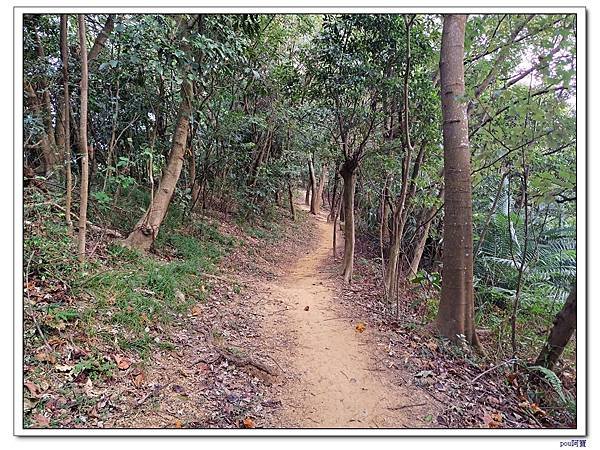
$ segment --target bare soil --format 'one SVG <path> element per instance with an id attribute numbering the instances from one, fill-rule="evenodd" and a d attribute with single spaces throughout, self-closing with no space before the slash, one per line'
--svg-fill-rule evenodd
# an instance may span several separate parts
<path id="1" fill-rule="evenodd" d="M 412 379 L 412 374 L 391 374 L 376 363 L 376 357 L 383 350 L 375 347 L 375 330 L 353 313 L 349 314 L 337 300 L 339 276 L 329 274 L 327 268 L 334 264 L 331 247 L 332 227 L 322 214 L 312 219 L 316 222 L 317 232 L 313 243 L 315 248 L 310 249 L 277 280 L 263 284 L 262 289 L 268 293 L 270 313 L 284 309 L 277 319 L 265 325 L 265 333 L 274 336 L 291 336 L 292 344 L 282 348 L 274 348 L 275 359 L 286 365 L 286 381 L 280 391 L 281 411 L 274 416 L 272 426 L 291 428 L 407 428 L 431 427 L 424 419 L 433 413 L 434 406 L 421 390 L 414 386 L 396 380 Z"/>

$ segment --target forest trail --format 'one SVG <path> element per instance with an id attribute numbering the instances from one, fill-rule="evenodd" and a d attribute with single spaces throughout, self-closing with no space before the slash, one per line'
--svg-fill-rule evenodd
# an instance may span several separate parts
<path id="1" fill-rule="evenodd" d="M 280 426 L 310 428 L 407 428 L 432 426 L 422 419 L 431 409 L 429 399 L 414 386 L 402 386 L 391 382 L 391 374 L 375 368 L 374 359 L 381 349 L 371 348 L 370 335 L 374 332 L 367 327 L 361 334 L 354 329 L 359 320 L 350 322 L 335 300 L 335 287 L 331 278 L 323 268 L 332 262 L 331 242 L 332 228 L 322 213 L 314 219 L 318 229 L 315 248 L 304 256 L 277 282 L 270 283 L 268 289 L 274 299 L 286 306 L 286 319 L 282 322 L 272 324 L 273 333 L 292 334 L 296 344 L 290 363 L 294 382 L 282 394 L 283 409 L 280 413 Z M 411 379 L 411 374 L 400 378 Z"/>

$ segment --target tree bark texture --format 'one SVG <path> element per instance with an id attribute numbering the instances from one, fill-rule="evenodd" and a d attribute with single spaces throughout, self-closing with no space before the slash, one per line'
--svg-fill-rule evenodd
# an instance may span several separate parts
<path id="1" fill-rule="evenodd" d="M 574 285 L 562 309 L 558 314 L 556 318 L 552 329 L 549 335 L 547 342 L 540 353 L 535 363 L 536 364 L 552 370 L 560 357 L 573 334 L 576 328 L 577 316 L 577 300 L 576 285 Z"/>
<path id="2" fill-rule="evenodd" d="M 437 326 L 441 334 L 453 340 L 464 339 L 477 349 L 481 349 L 475 330 L 474 318 L 473 267 L 472 194 L 467 109 L 462 97 L 464 93 L 464 37 L 467 15 L 451 15 L 444 16 L 441 51 L 440 66 L 443 127 L 445 201 L 444 207 L 442 292 L 437 319 Z"/>
<path id="3" fill-rule="evenodd" d="M 316 215 L 318 211 L 317 207 L 318 201 L 317 189 L 318 189 L 315 172 L 314 165 L 312 158 L 309 158 L 309 170 L 311 191 L 310 208 L 310 214 Z"/>
<path id="4" fill-rule="evenodd" d="M 351 163 L 351 161 L 347 161 L 343 166 L 341 175 L 344 181 L 343 197 L 344 209 L 344 248 L 343 275 L 344 281 L 348 283 L 351 282 L 353 273 L 353 265 L 355 245 L 354 203 L 354 198 L 356 182 L 356 165 Z"/>
<path id="5" fill-rule="evenodd" d="M 296 220 L 296 213 L 293 195 L 293 188 L 292 190 L 291 182 L 288 181 L 287 186 L 288 192 L 289 204 L 291 216 L 294 221 Z"/>
<path id="6" fill-rule="evenodd" d="M 81 61 L 80 105 L 80 121 L 79 130 L 81 161 L 80 205 L 79 210 L 78 256 L 80 262 L 85 261 L 86 232 L 87 216 L 88 192 L 89 168 L 88 159 L 87 125 L 88 105 L 88 69 L 87 58 L 86 37 L 85 16 L 82 14 L 78 14 L 78 29 L 80 45 Z"/>
<path id="7" fill-rule="evenodd" d="M 72 189 L 71 154 L 69 104 L 69 88 L 68 55 L 68 39 L 67 35 L 68 21 L 68 15 L 62 13 L 60 21 L 60 41 L 62 65 L 63 86 L 63 100 L 61 105 L 63 109 L 61 117 L 62 123 L 61 129 L 63 134 L 62 139 L 62 143 L 64 147 L 65 183 L 66 184 L 65 207 L 66 222 L 69 234 L 72 234 L 73 229 L 73 225 L 71 217 Z"/>

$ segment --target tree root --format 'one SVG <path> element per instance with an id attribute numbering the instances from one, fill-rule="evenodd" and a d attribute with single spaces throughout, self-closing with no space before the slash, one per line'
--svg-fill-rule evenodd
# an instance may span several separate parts
<path id="1" fill-rule="evenodd" d="M 209 344 L 220 357 L 240 367 L 251 366 L 256 368 L 272 376 L 279 376 L 279 370 L 272 368 L 250 356 L 239 356 L 234 354 L 230 349 L 235 347 L 226 347 L 215 343 L 213 330 L 209 330 L 211 332 L 205 333 L 206 339 Z"/>

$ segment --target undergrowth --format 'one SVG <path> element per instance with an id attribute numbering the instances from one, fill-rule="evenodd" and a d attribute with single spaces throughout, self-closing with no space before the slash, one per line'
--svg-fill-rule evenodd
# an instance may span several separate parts
<path id="1" fill-rule="evenodd" d="M 202 282 L 204 274 L 214 272 L 220 260 L 238 243 L 236 239 L 222 234 L 208 219 L 195 219 L 186 224 L 182 219 L 185 208 L 173 203 L 160 231 L 152 253 L 146 254 L 123 246 L 117 241 L 107 242 L 101 237 L 89 233 L 88 241 L 95 252 L 83 266 L 77 262 L 75 250 L 76 238 L 68 235 L 64 217 L 52 210 L 52 203 L 60 204 L 60 197 L 48 202 L 47 195 L 33 191 L 26 198 L 26 204 L 33 205 L 26 210 L 24 249 L 24 268 L 31 286 L 39 286 L 39 292 L 61 287 L 62 295 L 33 299 L 31 306 L 37 316 L 43 315 L 42 331 L 51 334 L 76 324 L 81 328 L 89 343 L 135 352 L 143 359 L 147 359 L 154 348 L 161 349 L 172 348 L 172 344 L 156 337 L 156 327 L 168 326 L 178 315 L 187 313 L 194 303 L 206 302 L 211 289 Z M 123 195 L 121 208 L 108 212 L 91 200 L 91 221 L 121 231 L 124 236 L 133 224 L 132 215 L 121 212 L 143 209 L 148 197 L 139 191 L 133 190 Z M 104 367 L 104 363 L 93 358 L 80 362 L 83 370 L 109 376 L 111 372 L 109 365 L 99 371 L 94 367 Z"/>

